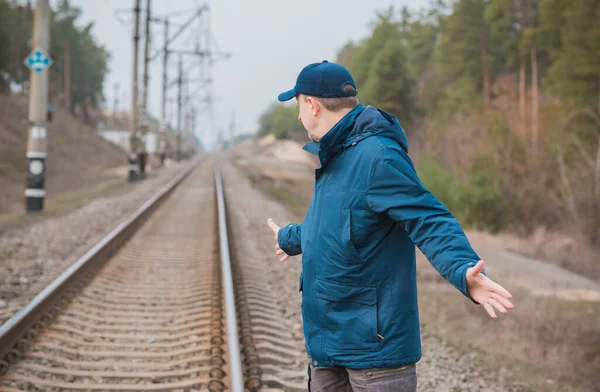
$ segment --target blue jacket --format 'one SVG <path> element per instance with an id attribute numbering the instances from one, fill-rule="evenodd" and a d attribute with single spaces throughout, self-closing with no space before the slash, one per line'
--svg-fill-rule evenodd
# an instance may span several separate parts
<path id="1" fill-rule="evenodd" d="M 315 190 L 309 210 L 302 224 L 290 224 L 280 230 L 278 240 L 280 247 L 289 255 L 302 254 L 302 272 L 299 283 L 302 294 L 302 312 L 307 351 L 314 367 L 341 366 L 352 368 L 393 367 L 417 362 L 421 356 L 420 333 L 417 297 L 415 244 L 419 247 L 440 274 L 472 301 L 466 287 L 465 271 L 479 261 L 458 222 L 441 202 L 423 186 L 407 153 L 407 140 L 403 129 L 395 117 L 376 108 L 359 105 L 338 122 L 318 143 L 310 143 L 304 148 L 318 155 L 320 164 L 315 173 Z"/>

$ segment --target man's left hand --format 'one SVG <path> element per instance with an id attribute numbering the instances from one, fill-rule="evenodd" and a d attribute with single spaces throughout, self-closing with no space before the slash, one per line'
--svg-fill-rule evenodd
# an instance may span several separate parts
<path id="1" fill-rule="evenodd" d="M 289 259 L 290 256 L 285 253 L 280 247 L 278 241 L 278 237 L 280 228 L 270 217 L 267 222 L 269 227 L 273 231 L 274 235 L 274 239 L 276 243 L 275 247 L 277 255 L 281 256 L 280 261 L 283 262 Z"/>
<path id="2" fill-rule="evenodd" d="M 480 260 L 475 266 L 468 269 L 466 273 L 467 289 L 471 298 L 483 306 L 492 319 L 497 318 L 494 308 L 504 314 L 510 310 L 514 309 L 514 305 L 510 301 L 512 295 L 504 288 L 481 273 L 484 268 L 484 261 Z"/>

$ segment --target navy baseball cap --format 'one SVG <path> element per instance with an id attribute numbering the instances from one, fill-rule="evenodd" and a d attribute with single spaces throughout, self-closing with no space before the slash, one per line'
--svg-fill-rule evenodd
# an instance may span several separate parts
<path id="1" fill-rule="evenodd" d="M 326 61 L 319 63 L 314 63 L 304 67 L 298 76 L 294 88 L 279 95 L 278 100 L 282 102 L 287 101 L 293 98 L 299 93 L 311 96 L 327 98 L 334 97 L 342 97 L 357 96 L 357 91 L 356 86 L 353 78 L 349 71 L 344 67 L 338 64 L 333 63 Z M 350 83 L 354 87 L 354 91 L 344 92 L 343 88 Z"/>

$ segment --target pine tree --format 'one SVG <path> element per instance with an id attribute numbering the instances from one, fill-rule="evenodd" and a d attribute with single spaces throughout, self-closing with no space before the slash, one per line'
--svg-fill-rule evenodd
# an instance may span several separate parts
<path id="1" fill-rule="evenodd" d="M 374 58 L 369 69 L 369 77 L 363 90 L 364 98 L 367 102 L 375 106 L 391 113 L 399 117 L 402 122 L 409 123 L 413 112 L 413 101 L 412 94 L 414 82 L 409 75 L 405 51 L 399 38 L 399 35 L 388 38 L 384 47 Z"/>
<path id="2" fill-rule="evenodd" d="M 7 1 L 5 0 L 0 0 L 0 93 L 8 92 L 10 81 L 8 75 L 10 68 L 10 56 L 11 42 L 9 39 L 10 35 L 10 31 L 9 29 L 12 10 L 11 10 Z"/>
<path id="3" fill-rule="evenodd" d="M 354 43 L 350 42 L 348 42 L 338 53 L 336 62 L 346 67 L 349 67 L 352 60 L 356 55 L 356 52 L 357 48 Z"/>
<path id="4" fill-rule="evenodd" d="M 454 4 L 452 14 L 440 18 L 440 41 L 437 47 L 437 60 L 441 67 L 444 81 L 449 86 L 444 102 L 444 107 L 451 111 L 456 110 L 467 105 L 479 91 L 483 91 L 483 103 L 487 102 L 489 95 L 490 76 L 489 71 L 490 57 L 488 51 L 490 35 L 490 29 L 484 18 L 485 0 L 460 0 Z"/>
<path id="5" fill-rule="evenodd" d="M 389 9 L 387 13 L 380 14 L 370 37 L 356 47 L 354 56 L 349 64 L 349 68 L 360 90 L 366 83 L 368 78 L 371 65 L 374 59 L 384 48 L 389 38 L 393 36 L 397 38 L 398 26 L 393 20 L 393 9 Z"/>
<path id="6" fill-rule="evenodd" d="M 413 94 L 415 103 L 415 111 L 432 110 L 432 99 L 433 92 L 432 83 L 435 73 L 435 67 L 432 60 L 436 42 L 439 32 L 436 17 L 433 21 L 423 16 L 411 22 L 405 35 L 406 36 L 405 55 L 407 58 L 407 69 L 410 77 L 414 82 Z"/>
<path id="7" fill-rule="evenodd" d="M 559 2 L 555 0 L 550 1 L 545 0 L 541 9 L 544 26 L 559 18 L 564 18 L 564 25 L 560 32 L 560 44 L 553 40 L 554 45 L 551 49 L 551 54 L 553 61 L 548 72 L 548 82 L 552 90 L 560 96 L 564 101 L 575 105 L 596 107 L 600 98 L 600 0 L 581 0 L 574 2 Z"/>
<path id="8" fill-rule="evenodd" d="M 518 68 L 518 51 L 520 37 L 518 29 L 518 25 L 515 21 L 513 15 L 513 0 L 492 0 L 487 3 L 485 10 L 484 18 L 490 29 L 490 50 L 493 60 L 493 73 L 498 74 L 516 71 Z"/>

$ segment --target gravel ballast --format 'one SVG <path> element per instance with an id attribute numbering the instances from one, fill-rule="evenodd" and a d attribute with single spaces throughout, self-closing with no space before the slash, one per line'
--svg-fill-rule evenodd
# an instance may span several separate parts
<path id="1" fill-rule="evenodd" d="M 171 180 L 191 162 L 172 163 L 150 178 L 135 183 L 124 193 L 110 197 L 102 197 L 91 201 L 83 207 L 62 216 L 49 218 L 22 228 L 10 230 L 0 235 L 0 325 L 2 324 L 111 230 L 128 217 L 157 191 Z"/>

